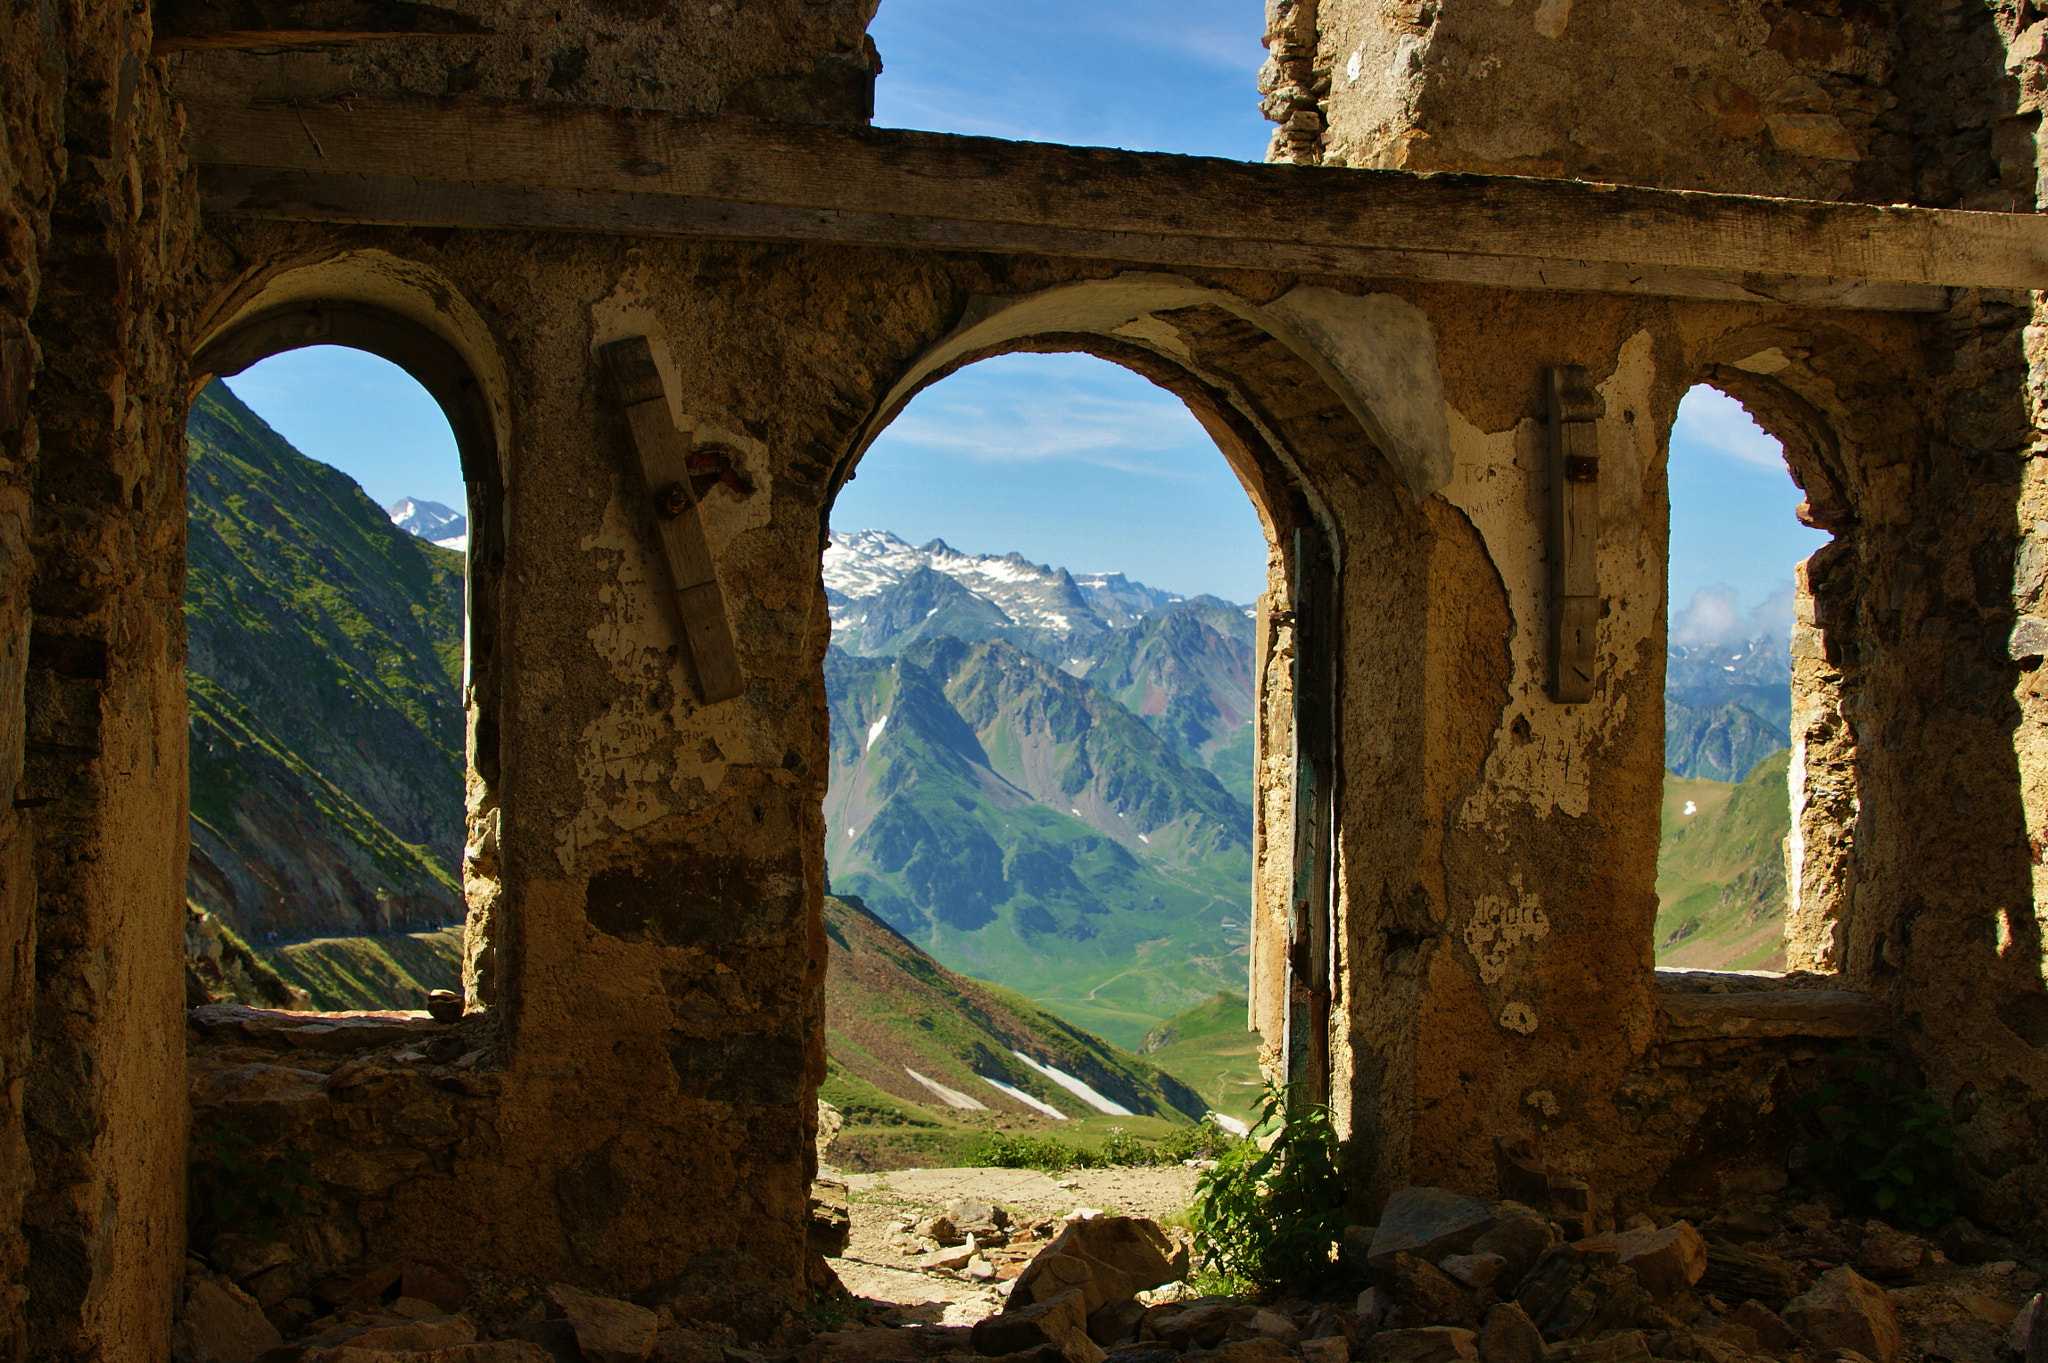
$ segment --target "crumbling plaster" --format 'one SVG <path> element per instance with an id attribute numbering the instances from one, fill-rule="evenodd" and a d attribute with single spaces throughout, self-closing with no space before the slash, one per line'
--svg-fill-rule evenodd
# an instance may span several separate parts
<path id="1" fill-rule="evenodd" d="M 1797 1057 L 1678 1033 L 1650 978 L 1663 644 L 1664 434 L 1685 388 L 1706 379 L 1741 397 L 1781 438 L 1834 547 L 1807 565 L 1798 669 L 1803 762 L 1797 948 L 1876 1000 L 1952 1115 L 1977 1207 L 2016 1226 L 2047 1205 L 2041 917 L 2046 694 L 2039 685 L 2042 351 L 2027 299 L 1964 291 L 1936 318 L 1840 314 L 1238 272 L 1158 274 L 1042 257 L 199 221 L 172 91 L 216 100 L 487 97 L 859 123 L 875 65 L 865 0 L 467 9 L 488 35 L 153 59 L 142 9 L 22 10 L 4 31 L 10 240 L 0 304 L 0 608 L 7 622 L 0 764 L 19 758 L 17 798 L 1 827 L 0 1282 L 0 1355 L 161 1357 L 177 1271 L 185 1104 L 176 959 L 184 827 L 180 430 L 197 346 L 272 307 L 330 294 L 402 312 L 458 351 L 486 396 L 502 465 L 473 511 L 468 980 L 479 1061 L 430 1140 L 400 1129 L 418 1086 L 351 1094 L 349 1138 L 317 1146 L 349 1252 L 423 1254 L 625 1292 L 759 1332 L 798 1301 L 822 1024 L 823 601 L 816 558 L 833 489 L 898 402 L 945 365 L 1002 349 L 1089 349 L 1180 393 L 1229 456 L 1276 545 L 1262 609 L 1261 908 L 1253 997 L 1271 1036 L 1291 875 L 1290 532 L 1311 521 L 1331 533 L 1341 609 L 1332 1094 L 1363 1159 L 1362 1204 L 1408 1180 L 1491 1189 L 1493 1139 L 1529 1135 L 1554 1165 L 1633 1198 L 1680 1186 L 1704 1199 L 1735 1185 L 1725 1149 Z M 2009 8 L 1903 4 L 1892 27 L 1716 2 L 1685 23 L 1592 0 L 1392 5 L 1273 0 L 1265 88 L 1289 160 L 1529 172 L 1985 208 L 2031 208 L 2042 33 Z M 596 346 L 637 331 L 652 337 L 679 430 L 732 453 L 752 490 L 713 489 L 703 512 L 748 689 L 732 701 L 700 705 Z M 1543 370 L 1586 365 L 1602 394 L 1602 685 L 1593 704 L 1556 708 L 1542 695 Z M 306 1093 L 263 1109 L 265 1120 L 323 1122 L 327 1099 Z"/>

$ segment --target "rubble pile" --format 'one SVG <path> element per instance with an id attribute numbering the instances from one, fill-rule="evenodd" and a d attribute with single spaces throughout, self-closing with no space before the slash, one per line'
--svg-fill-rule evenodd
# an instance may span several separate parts
<path id="1" fill-rule="evenodd" d="M 2042 1298 L 2043 1265 L 1959 1218 L 1929 1237 L 1837 1213 L 1821 1203 L 1721 1212 L 1699 1224 L 1640 1213 L 1618 1228 L 1564 1224 L 1527 1205 L 1411 1187 L 1391 1197 L 1377 1226 L 1350 1226 L 1339 1249 L 1340 1268 L 1368 1286 L 1340 1301 L 1254 1300 L 1191 1294 L 1189 1246 L 1150 1218 L 1094 1214 L 1019 1226 L 997 1205 L 959 1202 L 913 1228 L 950 1257 L 933 1271 L 967 1274 L 978 1260 L 995 1279 L 1005 1309 L 972 1325 L 880 1325 L 888 1314 L 842 1298 L 835 1306 L 869 1322 L 752 1350 L 714 1327 L 570 1287 L 474 1281 L 449 1264 L 410 1260 L 308 1283 L 288 1244 L 223 1234 L 190 1261 L 177 1352 L 185 1363 L 901 1363 L 927 1359 L 961 1363 L 1199 1363 L 1232 1358 L 1377 1363 L 1741 1363 L 1752 1358 L 1822 1363 L 2048 1363 L 2048 1307 Z"/>

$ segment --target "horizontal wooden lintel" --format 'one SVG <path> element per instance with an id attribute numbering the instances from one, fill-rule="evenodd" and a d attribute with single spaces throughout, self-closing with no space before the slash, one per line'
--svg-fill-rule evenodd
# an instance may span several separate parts
<path id="1" fill-rule="evenodd" d="M 1278 166 L 905 132 L 656 115 L 595 108 L 362 98 L 345 106 L 196 107 L 189 116 L 207 212 L 312 221 L 831 243 L 1065 256 L 1164 265 L 1415 279 L 1543 290 L 1624 293 L 1839 309 L 1932 310 L 1945 306 L 1948 288 L 2048 289 L 2048 225 L 2040 217 L 1779 200 L 1525 179 Z"/>

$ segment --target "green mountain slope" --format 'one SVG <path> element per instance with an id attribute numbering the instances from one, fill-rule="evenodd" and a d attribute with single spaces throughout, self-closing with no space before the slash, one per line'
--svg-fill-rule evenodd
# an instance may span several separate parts
<path id="1" fill-rule="evenodd" d="M 1659 911 L 1655 931 L 1657 965 L 1715 969 L 1781 969 L 1786 906 L 1785 845 L 1790 826 L 1787 778 L 1791 750 L 1783 748 L 1756 764 L 1740 784 L 1667 775 L 1658 874 Z"/>
<path id="2" fill-rule="evenodd" d="M 1124 1044 L 1135 1044 L 1154 1023 L 1242 979 L 1250 868 L 1249 812 L 1206 771 L 1104 693 L 1005 643 L 940 639 L 916 643 L 894 659 L 827 654 L 827 686 L 832 708 L 833 780 L 826 804 L 827 850 L 836 888 L 861 896 L 884 920 L 955 969 L 1006 984 L 1067 1018 Z"/>
<path id="3" fill-rule="evenodd" d="M 1262 1038 L 1247 1027 L 1248 1004 L 1245 995 L 1225 992 L 1173 1017 L 1152 1030 L 1137 1047 L 1137 1054 L 1192 1087 L 1212 1110 L 1249 1122 L 1255 1120 L 1264 1084 L 1257 1060 Z"/>
<path id="4" fill-rule="evenodd" d="M 1132 1115 L 1194 1121 L 1206 1110 L 1201 1097 L 1171 1075 L 1050 1014 L 1012 991 L 949 972 L 852 897 L 827 897 L 824 914 L 830 946 L 827 986 L 828 1052 L 841 1068 L 900 1100 L 958 1111 L 985 1110 L 1027 1117 L 1040 1111 L 999 1084 L 1077 1118 L 1102 1110 L 1046 1074 L 1047 1067 L 1078 1081 Z M 911 1071 L 957 1094 L 963 1101 L 949 1102 Z"/>
<path id="5" fill-rule="evenodd" d="M 1785 746 L 1787 726 L 1764 719 L 1743 704 L 1731 700 L 1707 706 L 1692 706 L 1666 699 L 1666 768 L 1674 773 L 1723 781 L 1741 781 L 1758 763 Z"/>
<path id="6" fill-rule="evenodd" d="M 460 988 L 462 942 L 460 931 L 442 930 L 424 933 L 320 938 L 260 951 L 263 962 L 289 985 L 306 992 L 315 1011 L 422 1009 L 429 990 Z"/>
<path id="7" fill-rule="evenodd" d="M 299 454 L 216 381 L 203 390 L 188 419 L 190 536 L 185 604 L 188 619 L 192 832 L 188 896 L 258 945 L 278 938 L 435 926 L 460 919 L 463 907 L 456 874 L 462 838 L 461 557 L 400 532 L 346 474 Z"/>

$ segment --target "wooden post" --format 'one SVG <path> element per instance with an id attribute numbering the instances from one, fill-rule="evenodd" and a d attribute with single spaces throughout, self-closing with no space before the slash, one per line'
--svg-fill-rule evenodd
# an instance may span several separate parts
<path id="1" fill-rule="evenodd" d="M 1599 518 L 1599 456 L 1596 421 L 1602 407 L 1590 388 L 1584 367 L 1554 365 L 1548 370 L 1551 510 L 1551 651 L 1553 700 L 1566 704 L 1585 703 L 1593 697 L 1598 622 L 1601 610 L 1597 573 Z"/>
<path id="2" fill-rule="evenodd" d="M 687 447 L 671 416 L 663 382 L 645 337 L 633 337 L 602 346 L 599 354 L 626 420 L 668 569 L 703 701 L 709 704 L 738 696 L 745 685 L 687 466 Z"/>

